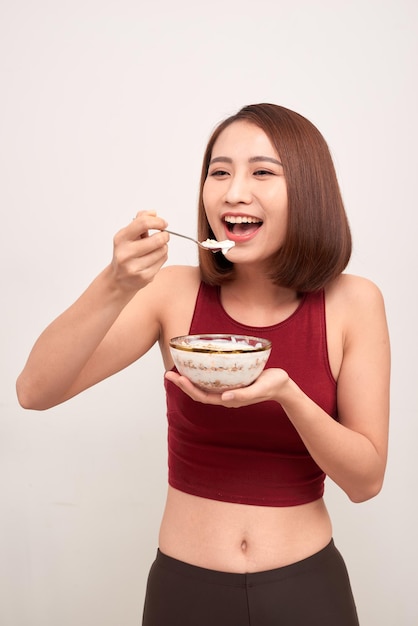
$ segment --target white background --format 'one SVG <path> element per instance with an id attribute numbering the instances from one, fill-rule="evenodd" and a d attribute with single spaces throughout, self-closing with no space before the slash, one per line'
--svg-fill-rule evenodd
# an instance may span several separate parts
<path id="1" fill-rule="evenodd" d="M 320 128 L 332 150 L 356 244 L 349 270 L 375 280 L 385 295 L 393 349 L 391 440 L 386 484 L 378 498 L 360 505 L 352 504 L 328 479 L 325 497 L 334 520 L 334 537 L 348 564 L 362 626 L 415 626 L 418 622 L 416 595 L 417 397 L 416 237 L 418 4 L 413 0 L 256 0 L 213 0 L 209 2 L 109 0 L 2 0 L 0 6 L 0 201 L 1 216 L 0 513 L 0 626 L 139 626 L 146 578 L 156 550 L 158 527 L 166 491 L 165 410 L 159 354 L 154 348 L 141 362 L 68 403 L 44 413 L 25 411 L 17 405 L 13 384 L 34 341 L 45 325 L 70 304 L 110 259 L 113 234 L 130 221 L 137 210 L 154 208 L 168 220 L 172 229 L 195 234 L 196 199 L 202 152 L 213 125 L 245 104 L 270 100 L 301 112 Z M 194 244 L 172 238 L 170 263 L 196 263 Z"/>

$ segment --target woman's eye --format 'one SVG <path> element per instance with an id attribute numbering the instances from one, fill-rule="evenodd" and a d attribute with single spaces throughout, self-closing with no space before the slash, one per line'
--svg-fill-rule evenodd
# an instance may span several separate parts
<path id="1" fill-rule="evenodd" d="M 216 170 L 212 172 L 211 171 L 210 176 L 217 177 L 223 177 L 228 175 L 228 172 L 227 172 L 223 170 Z"/>
<path id="2" fill-rule="evenodd" d="M 272 172 L 268 170 L 263 170 L 261 169 L 254 172 L 255 177 L 256 176 L 264 176 L 273 175 L 273 172 Z"/>

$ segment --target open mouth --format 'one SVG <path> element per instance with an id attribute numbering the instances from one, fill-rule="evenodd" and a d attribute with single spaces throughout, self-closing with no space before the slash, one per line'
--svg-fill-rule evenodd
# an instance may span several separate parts
<path id="1" fill-rule="evenodd" d="M 263 222 L 261 219 L 252 216 L 238 215 L 227 215 L 223 218 L 228 234 L 238 237 L 249 237 L 256 233 L 261 226 Z"/>

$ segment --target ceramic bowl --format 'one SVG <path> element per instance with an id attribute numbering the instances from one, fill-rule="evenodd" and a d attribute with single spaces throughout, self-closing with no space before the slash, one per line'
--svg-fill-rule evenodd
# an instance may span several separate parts
<path id="1" fill-rule="evenodd" d="M 243 335 L 219 334 L 203 334 L 199 335 L 189 335 L 172 338 L 169 343 L 171 353 L 176 367 L 179 373 L 187 377 L 198 387 L 209 392 L 221 393 L 227 390 L 248 386 L 255 381 L 265 367 L 271 351 L 271 342 L 266 339 Z"/>

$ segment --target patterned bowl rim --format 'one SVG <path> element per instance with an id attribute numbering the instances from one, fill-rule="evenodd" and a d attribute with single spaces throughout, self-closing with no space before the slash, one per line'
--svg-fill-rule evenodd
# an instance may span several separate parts
<path id="1" fill-rule="evenodd" d="M 181 351 L 198 353 L 229 354 L 248 354 L 261 352 L 270 350 L 272 346 L 272 342 L 267 339 L 249 335 L 245 335 L 213 333 L 202 333 L 200 334 L 179 336 L 170 339 L 169 344 L 170 347 Z M 222 346 L 206 348 L 193 346 L 191 342 L 206 340 L 209 342 L 219 340 L 219 339 L 234 342 L 244 341 L 252 346 L 249 348 L 241 347 L 231 350 L 223 350 Z M 256 347 L 250 344 L 261 344 Z M 185 345 L 188 341 L 191 345 Z"/>

